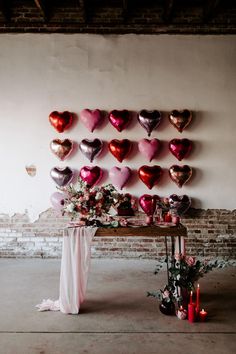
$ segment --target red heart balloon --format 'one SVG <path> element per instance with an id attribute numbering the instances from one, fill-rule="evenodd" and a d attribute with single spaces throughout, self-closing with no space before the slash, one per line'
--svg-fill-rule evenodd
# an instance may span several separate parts
<path id="1" fill-rule="evenodd" d="M 121 162 L 127 157 L 130 152 L 132 148 L 132 144 L 130 140 L 126 139 L 121 140 L 113 139 L 108 145 L 109 150 L 118 161 Z"/>
<path id="2" fill-rule="evenodd" d="M 91 187 L 98 183 L 102 177 L 103 173 L 101 168 L 97 166 L 92 167 L 88 166 L 85 166 L 81 168 L 80 172 L 80 176 L 83 181 L 84 181 Z"/>
<path id="3" fill-rule="evenodd" d="M 127 127 L 131 119 L 131 116 L 129 111 L 127 110 L 114 110 L 109 113 L 109 120 L 112 125 L 120 132 Z"/>
<path id="4" fill-rule="evenodd" d="M 159 181 L 162 175 L 163 171 L 161 167 L 156 165 L 152 166 L 150 166 L 144 165 L 139 168 L 138 173 L 139 177 L 144 184 L 150 189 L 152 189 L 154 185 L 158 184 Z"/>
<path id="5" fill-rule="evenodd" d="M 189 154 L 192 148 L 192 143 L 190 140 L 186 139 L 172 139 L 169 143 L 169 149 L 172 154 L 180 161 Z"/>
<path id="6" fill-rule="evenodd" d="M 156 195 L 152 195 L 144 194 L 139 199 L 139 203 L 144 212 L 149 216 L 152 216 L 156 210 L 157 200 L 160 200 L 160 197 Z"/>
<path id="7" fill-rule="evenodd" d="M 72 113 L 68 111 L 62 112 L 52 111 L 49 116 L 49 120 L 52 126 L 60 133 L 64 132 L 64 130 L 69 129 L 73 122 L 73 113 Z"/>
<path id="8" fill-rule="evenodd" d="M 192 168 L 187 165 L 180 166 L 176 165 L 172 165 L 169 170 L 169 173 L 170 177 L 180 188 L 191 178 L 192 174 Z"/>
<path id="9" fill-rule="evenodd" d="M 192 119 L 192 115 L 190 111 L 186 109 L 185 109 L 182 111 L 174 110 L 170 113 L 169 118 L 170 123 L 171 123 L 181 134 L 183 130 L 188 126 Z"/>

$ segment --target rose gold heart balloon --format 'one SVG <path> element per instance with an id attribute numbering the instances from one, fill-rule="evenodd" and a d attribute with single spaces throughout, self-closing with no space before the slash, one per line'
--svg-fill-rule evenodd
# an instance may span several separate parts
<path id="1" fill-rule="evenodd" d="M 176 214 L 180 216 L 183 214 L 190 208 L 191 204 L 191 200 L 189 196 L 185 195 L 180 196 L 175 194 L 171 194 L 169 198 L 169 202 L 171 209 L 176 211 L 178 213 Z"/>
<path id="2" fill-rule="evenodd" d="M 51 141 L 50 146 L 51 150 L 60 160 L 64 160 L 69 156 L 73 149 L 73 142 L 69 139 L 62 140 L 58 139 L 55 139 Z"/>
<path id="3" fill-rule="evenodd" d="M 73 113 L 66 111 L 62 112 L 55 111 L 51 112 L 49 116 L 49 120 L 52 126 L 60 133 L 64 132 L 64 130 L 69 129 L 71 126 L 73 122 Z"/>
<path id="4" fill-rule="evenodd" d="M 188 182 L 192 175 L 192 168 L 187 165 L 180 166 L 176 165 L 172 165 L 169 170 L 169 173 L 170 177 L 172 180 L 174 182 L 181 188 L 184 184 Z"/>
<path id="5" fill-rule="evenodd" d="M 182 133 L 183 130 L 188 126 L 192 119 L 192 115 L 190 111 L 186 109 L 182 110 L 183 111 L 174 110 L 170 113 L 169 118 L 170 123 L 180 132 Z"/>
<path id="6" fill-rule="evenodd" d="M 139 177 L 144 184 L 150 189 L 152 189 L 154 185 L 158 184 L 159 181 L 162 175 L 163 171 L 161 167 L 156 165 L 152 166 L 150 166 L 144 165 L 139 168 L 138 173 Z"/>

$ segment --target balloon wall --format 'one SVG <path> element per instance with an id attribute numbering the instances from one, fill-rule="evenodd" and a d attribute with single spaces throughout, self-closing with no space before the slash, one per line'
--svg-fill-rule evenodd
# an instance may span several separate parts
<path id="1" fill-rule="evenodd" d="M 218 36 L 213 39 L 206 36 L 140 36 L 136 35 L 114 36 L 79 35 L 52 35 L 21 34 L 16 36 L 0 36 L 1 54 L 0 64 L 1 78 L 1 94 L 0 133 L 2 166 L 0 178 L 1 191 L 0 212 L 10 215 L 27 212 L 35 219 L 44 211 L 51 207 L 50 196 L 57 191 L 58 182 L 64 184 L 71 176 L 74 181 L 83 167 L 99 167 L 92 176 L 99 184 L 115 181 L 124 193 L 128 192 L 138 197 L 145 194 L 162 196 L 177 195 L 189 195 L 194 206 L 207 209 L 216 208 L 235 209 L 234 189 L 236 169 L 235 164 L 235 130 L 234 107 L 236 84 L 232 74 L 236 69 L 234 40 L 230 37 Z M 26 166 L 35 166 L 37 172 L 35 176 L 28 176 Z M 158 166 L 158 178 L 153 178 L 153 166 Z M 149 189 L 150 181 L 153 187 Z"/>

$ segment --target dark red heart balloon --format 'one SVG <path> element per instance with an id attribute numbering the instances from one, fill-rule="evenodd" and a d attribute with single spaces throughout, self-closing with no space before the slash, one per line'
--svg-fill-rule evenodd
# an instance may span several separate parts
<path id="1" fill-rule="evenodd" d="M 68 111 L 62 112 L 52 111 L 49 116 L 49 120 L 52 126 L 60 133 L 64 132 L 64 130 L 69 129 L 73 122 L 73 113 L 72 113 Z"/>
<path id="2" fill-rule="evenodd" d="M 144 165 L 139 168 L 138 173 L 139 177 L 144 184 L 150 189 L 152 189 L 154 185 L 158 184 L 159 181 L 162 175 L 163 171 L 161 167 L 156 165 L 152 166 L 150 166 Z"/>
<path id="3" fill-rule="evenodd" d="M 180 132 L 182 133 L 183 130 L 188 126 L 192 119 L 192 115 L 190 111 L 186 109 L 185 109 L 182 111 L 174 110 L 170 113 L 169 118 L 170 123 Z"/>
<path id="4" fill-rule="evenodd" d="M 169 170 L 169 173 L 170 177 L 180 188 L 191 178 L 192 174 L 192 168 L 187 165 L 180 166 L 178 165 L 172 165 Z"/>
<path id="5" fill-rule="evenodd" d="M 172 139 L 169 143 L 169 149 L 172 154 L 180 161 L 188 155 L 192 149 L 192 143 L 190 140 L 186 139 Z"/>
<path id="6" fill-rule="evenodd" d="M 157 200 L 160 200 L 160 197 L 156 195 L 152 195 L 144 194 L 139 199 L 139 203 L 144 212 L 148 215 L 151 216 L 155 213 L 157 202 Z"/>
<path id="7" fill-rule="evenodd" d="M 131 119 L 131 115 L 129 111 L 127 110 L 114 110 L 109 113 L 109 120 L 112 125 L 120 132 L 127 127 Z"/>
<path id="8" fill-rule="evenodd" d="M 109 150 L 118 161 L 121 162 L 127 157 L 130 152 L 132 148 L 132 144 L 130 140 L 126 139 L 121 140 L 113 139 L 108 145 Z"/>
<path id="9" fill-rule="evenodd" d="M 83 166 L 80 171 L 80 175 L 81 179 L 87 183 L 90 187 L 94 186 L 95 184 L 99 182 L 102 177 L 103 173 L 101 168 L 97 166 L 91 167 L 93 166 Z"/>

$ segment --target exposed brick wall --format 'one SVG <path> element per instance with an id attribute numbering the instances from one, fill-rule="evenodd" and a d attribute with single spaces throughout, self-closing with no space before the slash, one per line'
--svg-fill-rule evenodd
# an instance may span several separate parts
<path id="1" fill-rule="evenodd" d="M 38 220 L 33 223 L 30 223 L 27 215 L 21 215 L 17 214 L 12 217 L 5 215 L 0 215 L 0 257 L 51 257 L 56 258 L 61 256 L 63 228 L 65 227 L 69 220 L 55 214 L 54 210 L 49 210 L 41 214 Z M 188 228 L 187 251 L 188 254 L 212 258 L 216 257 L 234 259 L 236 258 L 236 210 L 232 211 L 226 210 L 211 210 L 191 209 L 188 215 L 182 219 L 182 223 Z M 162 238 L 155 239 L 148 237 L 121 237 L 95 237 L 92 246 L 92 253 L 93 257 L 146 258 L 154 259 L 164 256 L 164 243 Z"/>
<path id="2" fill-rule="evenodd" d="M 50 33 L 54 32 L 69 33 L 94 33 L 111 34 L 136 33 L 157 34 L 161 33 L 200 34 L 217 34 L 236 33 L 236 9 L 234 1 L 220 2 L 216 10 L 208 20 L 204 19 L 204 7 L 207 2 L 190 0 L 184 2 L 176 1 L 171 15 L 167 21 L 165 17 L 165 1 L 159 0 L 134 1 L 128 0 L 128 9 L 124 12 L 122 0 L 105 0 L 101 1 L 91 0 L 87 1 L 86 16 L 84 16 L 84 11 L 79 1 L 73 0 L 57 0 L 47 1 L 47 12 L 48 16 L 46 22 L 42 13 L 36 6 L 34 0 L 11 0 L 9 3 L 9 18 L 6 23 L 6 17 L 0 10 L 0 32 L 4 33 L 11 32 L 39 32 Z"/>

